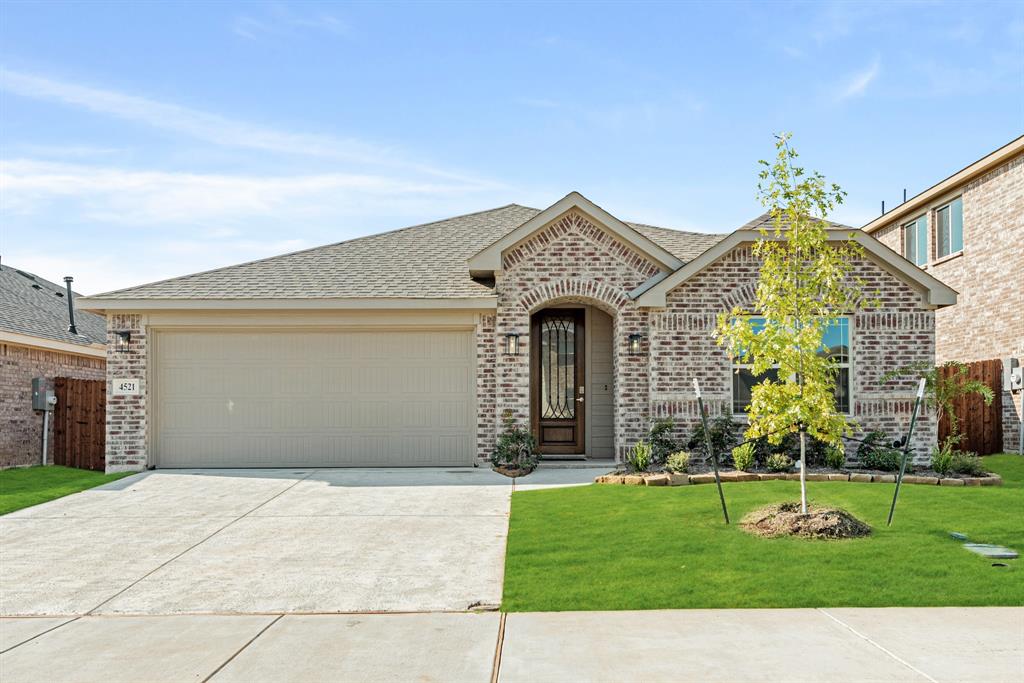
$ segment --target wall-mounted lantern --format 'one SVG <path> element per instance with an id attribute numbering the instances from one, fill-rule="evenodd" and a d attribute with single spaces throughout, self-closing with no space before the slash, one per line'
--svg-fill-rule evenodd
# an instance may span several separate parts
<path id="1" fill-rule="evenodd" d="M 505 335 L 505 355 L 519 355 L 519 334 L 515 333 L 509 333 Z"/>
<path id="2" fill-rule="evenodd" d="M 117 338 L 116 341 L 116 351 L 123 353 L 127 353 L 130 349 L 131 335 L 130 331 L 116 331 Z"/>
<path id="3" fill-rule="evenodd" d="M 629 355 L 634 356 L 640 355 L 641 351 L 641 345 L 642 335 L 637 333 L 628 335 L 628 347 Z"/>

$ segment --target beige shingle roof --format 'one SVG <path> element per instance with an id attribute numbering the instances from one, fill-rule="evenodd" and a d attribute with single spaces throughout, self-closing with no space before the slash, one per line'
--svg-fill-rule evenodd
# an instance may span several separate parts
<path id="1" fill-rule="evenodd" d="M 492 288 L 470 279 L 467 267 L 467 259 L 539 213 L 537 209 L 512 204 L 498 208 L 283 255 L 92 296 L 89 300 L 110 299 L 297 299 L 378 297 L 395 298 L 458 298 L 491 296 Z M 638 224 L 629 225 L 685 262 L 691 260 L 725 236 L 684 232 Z"/>

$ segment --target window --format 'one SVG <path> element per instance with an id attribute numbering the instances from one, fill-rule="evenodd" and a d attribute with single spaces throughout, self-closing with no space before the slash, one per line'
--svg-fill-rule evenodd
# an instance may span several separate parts
<path id="1" fill-rule="evenodd" d="M 830 357 L 836 362 L 837 374 L 835 392 L 836 407 L 839 412 L 849 414 L 851 409 L 851 350 L 848 318 L 840 317 L 829 321 L 823 335 L 823 345 L 818 354 Z M 779 371 L 777 367 L 770 369 L 762 375 L 755 376 L 749 364 L 733 362 L 733 413 L 745 413 L 750 404 L 752 388 L 764 380 L 778 381 Z M 764 318 L 752 318 L 751 322 L 755 330 L 764 327 Z"/>
<path id="2" fill-rule="evenodd" d="M 963 211 L 962 198 L 958 198 L 936 210 L 936 229 L 937 257 L 940 258 L 963 250 Z"/>
<path id="3" fill-rule="evenodd" d="M 904 236 L 904 255 L 906 259 L 919 266 L 923 266 L 928 263 L 927 216 L 922 216 L 903 226 Z"/>

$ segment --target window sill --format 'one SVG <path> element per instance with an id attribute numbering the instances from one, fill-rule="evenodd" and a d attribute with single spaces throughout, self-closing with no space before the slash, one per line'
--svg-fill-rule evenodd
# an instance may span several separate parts
<path id="1" fill-rule="evenodd" d="M 933 261 L 930 265 L 935 266 L 948 262 L 960 257 L 965 253 L 961 250 L 956 252 L 949 254 Z"/>

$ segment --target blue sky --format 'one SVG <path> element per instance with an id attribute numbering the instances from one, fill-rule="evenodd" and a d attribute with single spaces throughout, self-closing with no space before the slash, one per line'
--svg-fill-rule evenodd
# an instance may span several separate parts
<path id="1" fill-rule="evenodd" d="M 859 226 L 878 214 L 880 200 L 897 203 L 905 187 L 912 195 L 1024 132 L 1024 6 L 1019 3 L 780 3 L 594 4 L 58 3 L 0 3 L 0 253 L 4 262 L 55 279 L 73 273 L 78 290 L 93 293 L 510 203 L 542 207 L 577 189 L 620 218 L 682 229 L 726 233 L 761 212 L 755 196 L 757 160 L 772 154 L 773 132 L 790 130 L 805 162 L 848 190 L 848 203 L 832 218 Z"/>

